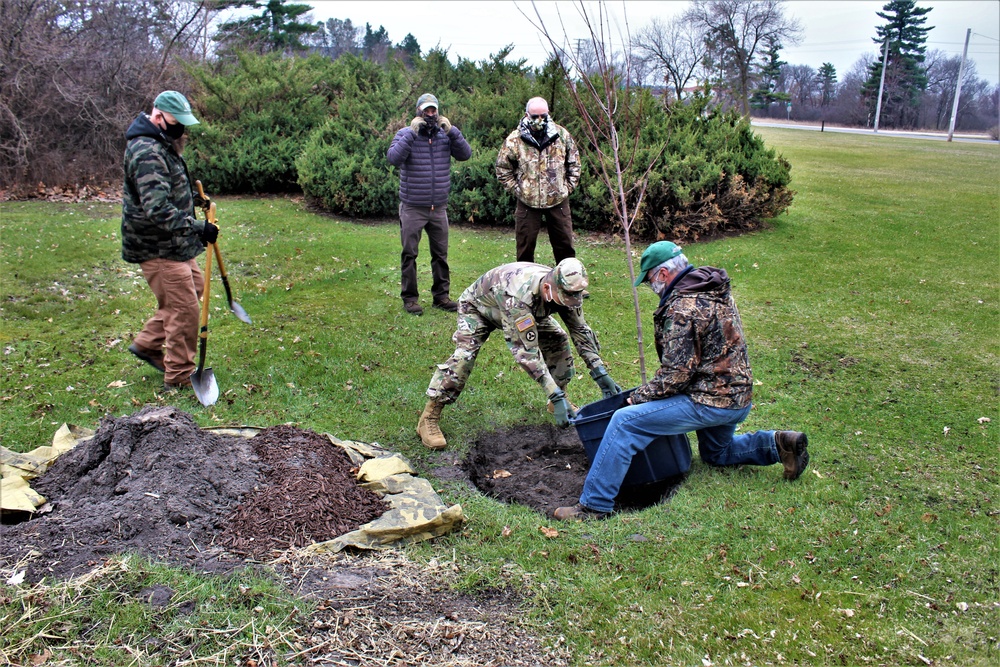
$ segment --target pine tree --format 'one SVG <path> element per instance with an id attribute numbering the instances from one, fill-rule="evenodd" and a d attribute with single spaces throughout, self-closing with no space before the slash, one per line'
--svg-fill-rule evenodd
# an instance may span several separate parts
<path id="1" fill-rule="evenodd" d="M 817 79 L 822 97 L 820 106 L 824 107 L 828 106 L 833 97 L 837 80 L 836 70 L 833 64 L 827 62 L 822 65 L 817 75 Z"/>
<path id="2" fill-rule="evenodd" d="M 239 8 L 246 7 L 264 10 L 261 14 L 225 23 L 220 26 L 218 33 L 214 39 L 227 46 L 252 49 L 261 53 L 305 51 L 307 47 L 302 42 L 302 38 L 319 30 L 319 26 L 297 21 L 299 17 L 313 9 L 309 4 L 287 4 L 285 0 L 269 0 L 265 2 L 257 0 L 239 0 L 222 3 L 218 8 Z"/>
<path id="3" fill-rule="evenodd" d="M 776 92 L 777 82 L 781 74 L 781 66 L 787 64 L 778 57 L 782 45 L 773 39 L 767 39 L 762 65 L 757 74 L 758 84 L 757 88 L 753 91 L 750 102 L 752 108 L 766 110 L 775 102 L 788 102 L 791 98 L 788 93 Z"/>
<path id="4" fill-rule="evenodd" d="M 888 39 L 888 53 L 880 123 L 888 127 L 913 127 L 917 124 L 920 98 L 927 85 L 926 69 L 923 65 L 925 57 L 927 33 L 934 27 L 924 27 L 926 16 L 932 9 L 916 7 L 916 0 L 890 0 L 877 15 L 888 22 L 876 28 L 878 37 L 872 39 L 881 46 L 879 58 L 871 66 L 868 79 L 862 86 L 862 96 L 866 103 L 873 122 L 882 72 L 883 50 Z"/>

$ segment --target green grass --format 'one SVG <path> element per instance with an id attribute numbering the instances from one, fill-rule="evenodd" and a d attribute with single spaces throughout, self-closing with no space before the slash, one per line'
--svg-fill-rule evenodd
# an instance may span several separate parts
<path id="1" fill-rule="evenodd" d="M 447 502 L 461 502 L 470 521 L 461 532 L 408 549 L 417 560 L 455 554 L 458 588 L 478 588 L 527 581 L 532 607 L 525 623 L 549 621 L 575 650 L 577 664 L 782 664 L 994 664 L 1000 660 L 998 624 L 998 274 L 1000 251 L 1000 154 L 995 146 L 764 129 L 759 132 L 792 163 L 795 204 L 767 232 L 686 247 L 692 262 L 727 268 L 743 318 L 756 380 L 754 409 L 744 428 L 790 428 L 808 431 L 813 461 L 802 480 L 785 484 L 777 468 L 710 469 L 696 460 L 687 481 L 667 504 L 595 524 L 559 526 L 526 508 L 501 505 L 451 481 L 436 484 Z M 216 282 L 208 348 L 223 397 L 210 409 L 188 397 L 178 400 L 202 425 L 295 423 L 344 438 L 373 441 L 406 454 L 425 473 L 433 461 L 413 432 L 432 368 L 452 352 L 453 315 L 430 309 L 419 319 L 403 313 L 398 295 L 398 224 L 360 224 L 310 214 L 294 199 L 221 199 L 222 249 L 239 300 L 255 321 L 251 328 L 227 314 Z M 154 305 L 137 268 L 119 260 L 119 206 L 45 203 L 2 204 L 2 444 L 20 452 L 46 443 L 62 421 L 94 428 L 102 414 L 124 415 L 154 401 L 162 379 L 123 351 Z M 547 421 L 542 392 L 517 368 L 500 338 L 485 346 L 467 390 L 442 421 L 452 451 L 464 452 L 481 431 Z M 624 387 L 640 383 L 624 252 L 619 244 L 590 238 L 577 248 L 593 279 L 585 309 L 613 378 Z M 513 260 L 512 232 L 454 227 L 451 234 L 452 297 L 490 267 Z M 568 389 L 578 405 L 600 398 L 585 372 Z M 656 368 L 649 326 L 655 297 L 646 289 L 641 295 L 649 366 Z M 430 274 L 423 245 L 420 278 L 427 306 Z M 546 539 L 537 528 L 559 527 L 559 538 Z M 540 261 L 552 261 L 543 239 Z"/>

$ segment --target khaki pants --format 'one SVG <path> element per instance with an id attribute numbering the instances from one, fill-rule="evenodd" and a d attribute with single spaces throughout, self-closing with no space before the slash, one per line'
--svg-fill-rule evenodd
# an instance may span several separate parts
<path id="1" fill-rule="evenodd" d="M 182 262 L 163 259 L 144 261 L 140 266 L 144 277 L 157 299 L 157 311 L 146 323 L 134 340 L 134 344 L 145 350 L 155 352 L 163 350 L 165 371 L 164 382 L 178 385 L 188 379 L 195 369 L 194 359 L 198 341 L 200 309 L 199 302 L 203 288 L 203 274 L 194 259 Z"/>

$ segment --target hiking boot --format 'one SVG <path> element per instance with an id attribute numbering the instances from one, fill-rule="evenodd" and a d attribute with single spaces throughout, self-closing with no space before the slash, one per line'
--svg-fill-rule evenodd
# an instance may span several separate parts
<path id="1" fill-rule="evenodd" d="M 807 451 L 807 437 L 805 433 L 792 431 L 776 431 L 775 436 L 775 442 L 778 450 L 779 458 L 784 468 L 784 478 L 790 480 L 796 480 L 807 467 L 809 460 L 809 455 Z"/>
<path id="2" fill-rule="evenodd" d="M 579 411 L 579 407 L 568 401 L 569 408 L 573 414 L 572 417 L 575 417 L 577 412 Z M 547 403 L 547 412 L 550 414 L 554 414 L 554 405 L 550 399 Z"/>
<path id="3" fill-rule="evenodd" d="M 181 390 L 192 388 L 192 383 L 189 378 L 176 383 L 172 383 L 164 382 L 164 384 L 161 393 L 165 395 L 169 395 L 174 394 Z"/>
<path id="4" fill-rule="evenodd" d="M 423 314 L 423 309 L 417 301 L 404 301 L 403 304 L 404 310 L 408 313 L 419 316 Z"/>
<path id="5" fill-rule="evenodd" d="M 565 521 L 573 520 L 575 521 L 598 520 L 606 519 L 612 513 L 600 512 L 588 508 L 578 503 L 574 506 L 557 508 L 553 513 L 553 517 L 558 520 Z"/>
<path id="6" fill-rule="evenodd" d="M 450 297 L 445 297 L 444 299 L 436 300 L 433 304 L 434 307 L 443 310 L 451 312 L 457 312 L 458 308 L 458 303 L 450 299 Z"/>
<path id="7" fill-rule="evenodd" d="M 144 349 L 133 343 L 127 348 L 129 352 L 139 359 L 147 363 L 161 373 L 165 371 L 162 352 L 156 352 Z"/>
<path id="8" fill-rule="evenodd" d="M 439 424 L 440 415 L 443 408 L 443 404 L 433 400 L 429 400 L 426 405 L 424 410 L 419 419 L 416 431 L 425 446 L 434 450 L 443 449 L 447 444 L 446 440 L 440 429 Z"/>

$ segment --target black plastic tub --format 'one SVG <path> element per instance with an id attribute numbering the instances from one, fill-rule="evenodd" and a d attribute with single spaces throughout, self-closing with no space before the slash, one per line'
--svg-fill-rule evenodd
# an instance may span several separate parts
<path id="1" fill-rule="evenodd" d="M 623 486 L 632 486 L 643 485 L 678 477 L 686 473 L 690 468 L 692 456 L 689 440 L 686 434 L 662 436 L 653 441 L 647 449 L 635 456 L 623 482 Z M 584 446 L 588 460 L 592 464 L 598 452 L 605 432 L 614 412 L 621 408 L 634 389 L 630 389 L 617 395 L 583 406 L 571 422 Z"/>

